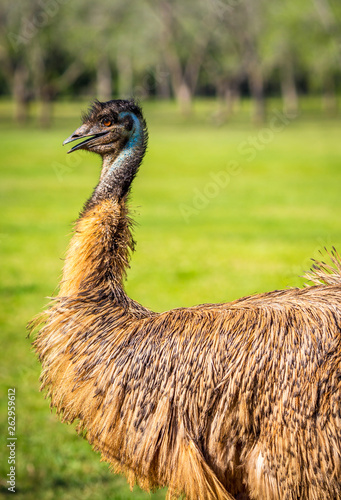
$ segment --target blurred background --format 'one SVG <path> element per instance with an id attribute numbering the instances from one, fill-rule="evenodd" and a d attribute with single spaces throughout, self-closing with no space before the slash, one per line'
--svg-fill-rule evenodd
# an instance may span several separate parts
<path id="1" fill-rule="evenodd" d="M 0 286 L 1 416 L 1 497 L 12 494 L 7 489 L 8 460 L 7 389 L 16 388 L 16 499 L 145 499 L 149 496 L 136 487 L 131 494 L 123 478 L 114 476 L 73 427 L 61 424 L 38 389 L 40 368 L 25 332 L 25 324 L 42 309 L 57 290 L 72 224 L 98 180 L 100 160 L 80 150 L 68 156 L 60 144 L 79 126 L 81 112 L 86 110 L 91 100 L 136 97 L 141 102 L 149 127 L 150 139 L 147 155 L 132 189 L 131 206 L 137 244 L 126 286 L 130 296 L 156 311 L 206 302 L 226 302 L 244 295 L 292 286 L 303 286 L 305 280 L 301 277 L 312 264 L 311 258 L 320 259 L 325 247 L 341 249 L 341 155 L 340 122 L 341 63 L 341 3 L 336 0 L 287 0 L 268 2 L 261 0 L 103 0 L 97 3 L 84 0 L 2 0 L 0 7 L 0 120 L 1 147 L 0 180 Z M 156 492 L 152 498 L 164 498 L 165 492 Z"/>
<path id="2" fill-rule="evenodd" d="M 181 113 L 191 113 L 194 96 L 209 96 L 219 100 L 222 120 L 228 118 L 243 97 L 250 96 L 253 102 L 252 116 L 257 121 L 264 119 L 266 107 L 265 97 L 280 96 L 285 110 L 297 112 L 300 95 L 318 95 L 326 112 L 336 112 L 341 55 L 341 4 L 336 0 L 305 0 L 274 2 L 259 0 L 202 0 L 182 2 L 175 0 L 114 0 L 103 0 L 99 3 L 83 0 L 31 0 L 31 2 L 3 0 L 0 9 L 1 43 L 0 94 L 11 96 L 15 104 L 15 119 L 21 123 L 30 117 L 30 103 L 38 101 L 40 105 L 39 118 L 42 125 L 49 124 L 51 119 L 51 103 L 61 98 L 70 100 L 81 96 L 108 100 L 114 96 L 165 99 L 175 99 Z"/>

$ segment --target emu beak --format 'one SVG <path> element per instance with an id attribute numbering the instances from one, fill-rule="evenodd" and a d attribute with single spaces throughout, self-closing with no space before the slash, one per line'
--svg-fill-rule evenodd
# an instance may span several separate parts
<path id="1" fill-rule="evenodd" d="M 77 144 L 70 149 L 67 153 L 70 153 L 74 151 L 79 149 L 83 149 L 84 145 L 96 138 L 104 135 L 108 132 L 104 132 L 96 133 L 94 132 L 85 125 L 82 125 L 82 126 L 75 130 L 75 132 L 63 142 L 63 145 L 67 144 L 76 140 L 88 137 L 87 139 Z"/>

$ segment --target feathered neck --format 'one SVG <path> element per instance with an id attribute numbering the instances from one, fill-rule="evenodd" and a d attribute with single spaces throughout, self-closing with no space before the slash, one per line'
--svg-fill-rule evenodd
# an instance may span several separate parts
<path id="1" fill-rule="evenodd" d="M 147 145 L 148 135 L 146 124 L 144 120 L 139 118 L 133 113 L 124 112 L 119 114 L 121 118 L 126 115 L 130 116 L 132 129 L 130 134 L 125 140 L 117 152 L 116 148 L 111 152 L 102 156 L 102 166 L 100 180 L 85 208 L 92 207 L 96 205 L 105 199 L 116 199 L 119 201 L 127 197 L 132 183 L 136 175 L 145 153 Z"/>
<path id="2" fill-rule="evenodd" d="M 126 202 L 130 187 L 145 153 L 147 141 L 147 132 L 144 121 L 141 123 L 135 115 L 131 115 L 134 120 L 134 125 L 130 136 L 119 153 L 104 156 L 100 180 L 91 197 L 85 206 L 76 224 L 75 231 L 66 258 L 60 290 L 60 295 L 92 295 L 100 290 L 104 295 L 111 294 L 119 301 L 124 302 L 128 300 L 124 292 L 123 282 L 129 263 L 129 257 L 134 248 L 134 243 L 130 229 L 131 222 L 128 216 Z"/>

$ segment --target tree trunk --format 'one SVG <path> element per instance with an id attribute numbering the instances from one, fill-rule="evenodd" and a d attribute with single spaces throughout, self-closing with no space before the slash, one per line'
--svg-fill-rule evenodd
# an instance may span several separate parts
<path id="1" fill-rule="evenodd" d="M 180 112 L 185 116 L 187 116 L 191 114 L 192 110 L 192 96 L 189 85 L 187 83 L 184 79 L 182 79 L 179 85 L 175 88 L 174 88 L 176 99 L 180 109 Z"/>
<path id="2" fill-rule="evenodd" d="M 238 104 L 239 95 L 237 86 L 234 82 L 228 81 L 224 79 L 220 79 L 216 84 L 216 92 L 218 104 L 218 112 L 213 116 L 218 125 L 225 123 L 234 114 L 236 105 Z"/>
<path id="3" fill-rule="evenodd" d="M 186 80 L 186 76 L 182 67 L 179 55 L 176 48 L 176 41 L 174 37 L 175 28 L 174 25 L 174 15 L 170 3 L 164 0 L 161 4 L 161 17 L 163 24 L 162 39 L 162 43 L 164 55 L 164 60 L 170 75 L 170 80 L 173 92 L 182 114 L 187 115 L 191 113 L 192 95 L 190 85 Z"/>
<path id="4" fill-rule="evenodd" d="M 52 105 L 53 97 L 55 97 L 55 93 L 52 84 L 47 83 L 42 86 L 40 94 L 40 105 L 39 122 L 41 127 L 45 128 L 51 126 L 52 120 Z"/>
<path id="5" fill-rule="evenodd" d="M 105 56 L 103 57 L 99 57 L 97 68 L 97 97 L 99 100 L 106 101 L 110 100 L 112 97 L 112 79 L 111 70 L 108 58 Z"/>
<path id="6" fill-rule="evenodd" d="M 17 123 L 22 124 L 28 120 L 29 116 L 29 105 L 30 97 L 29 93 L 27 89 L 28 79 L 29 73 L 27 67 L 23 63 L 18 63 L 17 67 L 15 68 L 13 82 L 13 97 L 15 106 L 14 113 L 14 118 Z"/>
<path id="7" fill-rule="evenodd" d="M 135 89 L 133 89 L 133 68 L 131 58 L 127 53 L 127 51 L 123 51 L 119 48 L 117 52 L 116 60 L 118 75 L 118 94 L 120 98 L 129 98 L 136 94 Z M 138 95 L 135 97 L 143 97 Z M 139 94 L 139 92 L 136 93 Z"/>
<path id="8" fill-rule="evenodd" d="M 227 118 L 231 117 L 236 111 L 236 110 L 239 106 L 240 99 L 240 95 L 239 91 L 238 86 L 235 82 L 230 82 L 229 84 L 225 85 L 225 87 L 223 95 L 223 100 Z"/>
<path id="9" fill-rule="evenodd" d="M 265 110 L 264 87 L 264 82 L 262 72 L 260 68 L 258 63 L 253 64 L 249 71 L 248 77 L 251 95 L 253 99 L 254 103 L 253 112 L 252 118 L 255 124 L 260 124 L 264 123 L 265 117 Z"/>
<path id="10" fill-rule="evenodd" d="M 169 74 L 167 70 L 161 66 L 157 65 L 155 71 L 156 93 L 157 97 L 161 99 L 170 99 L 171 95 L 170 85 L 169 78 Z"/>
<path id="11" fill-rule="evenodd" d="M 240 100 L 241 102 L 240 90 L 238 84 L 239 83 L 234 83 L 230 87 L 225 94 L 225 100 L 229 115 L 231 115 L 238 112 L 240 108 Z"/>
<path id="12" fill-rule="evenodd" d="M 291 60 L 287 59 L 282 66 L 281 85 L 281 89 L 283 104 L 283 110 L 285 114 L 290 115 L 296 116 L 298 113 L 298 97 L 294 74 L 293 65 Z"/>
<path id="13" fill-rule="evenodd" d="M 173 92 L 180 109 L 181 113 L 185 115 L 189 115 L 192 110 L 192 94 L 190 86 L 187 82 L 184 75 L 181 67 L 180 60 L 172 52 L 166 53 L 166 58 L 170 75 L 170 79 L 172 87 Z"/>

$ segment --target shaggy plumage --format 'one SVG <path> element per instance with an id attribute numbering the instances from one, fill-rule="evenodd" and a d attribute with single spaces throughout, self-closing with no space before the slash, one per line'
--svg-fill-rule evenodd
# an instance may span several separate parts
<path id="1" fill-rule="evenodd" d="M 110 101 L 96 104 L 80 129 L 91 122 L 88 137 L 98 114 L 111 116 L 113 143 L 109 161 L 101 149 L 105 135 L 97 135 L 83 147 L 103 155 L 103 169 L 99 184 L 77 222 L 66 260 L 59 294 L 38 322 L 41 326 L 34 345 L 43 366 L 42 384 L 63 422 L 79 421 L 78 428 L 115 471 L 124 473 L 132 487 L 136 481 L 146 491 L 167 485 L 169 499 L 184 495 L 189 499 L 325 500 L 341 498 L 341 359 L 340 355 L 341 297 L 341 271 L 339 255 L 332 253 L 333 267 L 317 263 L 309 277 L 316 285 L 247 297 L 227 304 L 209 304 L 155 313 L 129 298 L 124 291 L 123 281 L 133 243 L 126 203 L 128 189 L 121 190 L 117 184 L 125 178 L 133 179 L 144 153 L 146 142 L 146 128 L 141 112 L 134 103 Z M 130 116 L 134 125 L 129 131 L 125 119 Z M 81 136 L 76 132 L 68 141 Z"/>

